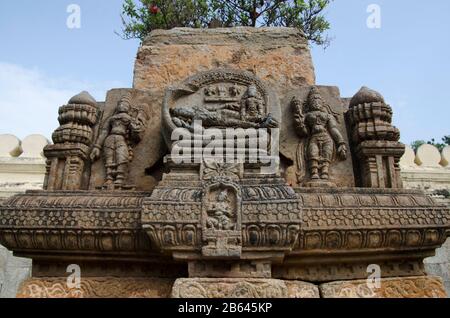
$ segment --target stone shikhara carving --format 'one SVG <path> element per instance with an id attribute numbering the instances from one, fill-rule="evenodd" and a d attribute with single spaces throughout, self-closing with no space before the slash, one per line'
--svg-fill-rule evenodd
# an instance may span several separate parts
<path id="1" fill-rule="evenodd" d="M 44 188 L 48 190 L 80 190 L 83 186 L 83 174 L 85 173 L 94 132 L 94 127 L 97 123 L 98 119 L 98 104 L 88 92 L 82 92 L 69 100 L 68 105 L 60 107 L 58 119 L 61 125 L 53 134 L 54 145 L 45 146 L 44 153 L 47 158 L 47 171 L 44 183 Z"/>
<path id="2" fill-rule="evenodd" d="M 347 117 L 351 127 L 352 142 L 354 146 L 354 152 L 359 163 L 357 167 L 358 172 L 357 177 L 358 184 L 363 187 L 380 188 L 402 188 L 399 163 L 401 158 L 405 152 L 405 146 L 399 142 L 400 137 L 400 133 L 398 129 L 392 125 L 392 110 L 390 106 L 385 103 L 383 96 L 377 92 L 364 87 L 351 99 Z"/>
<path id="3" fill-rule="evenodd" d="M 313 82 L 283 75 L 291 66 L 279 58 L 280 74 L 244 71 L 253 65 L 238 63 L 240 69 L 228 68 L 225 55 L 205 56 L 205 60 L 216 61 L 197 74 L 192 63 L 176 74 L 190 72 L 189 77 L 161 72 L 159 76 L 170 82 L 141 84 L 146 76 L 142 74 L 147 52 L 141 50 L 135 82 L 152 90 L 122 89 L 109 91 L 105 102 L 96 102 L 87 92 L 74 96 L 60 111 L 60 126 L 53 135 L 54 144 L 44 148 L 48 163 L 45 190 L 28 192 L 11 198 L 0 205 L 0 243 L 20 256 L 33 258 L 35 277 L 22 287 L 23 297 L 151 297 L 155 296 L 194 297 L 319 297 L 318 283 L 367 279 L 367 266 L 376 262 L 389 289 L 371 295 L 378 297 L 421 295 L 419 291 L 435 289 L 441 295 L 441 282 L 423 276 L 423 259 L 433 254 L 450 234 L 450 211 L 419 191 L 402 190 L 398 161 L 404 151 L 397 128 L 392 126 L 392 110 L 378 93 L 364 87 L 351 99 L 342 99 L 336 87 L 310 86 Z M 209 141 L 202 138 L 206 130 L 223 131 L 234 128 L 244 130 L 267 129 L 272 137 L 270 151 L 279 143 L 279 152 L 270 155 L 276 164 L 271 171 L 263 169 L 267 163 L 259 159 L 250 163 L 249 145 L 259 136 L 249 136 L 241 145 L 234 135 L 222 141 L 235 146 L 233 152 L 245 153 L 243 160 L 230 162 L 226 156 L 203 155 Z M 250 32 L 277 56 L 284 55 L 299 64 L 301 59 L 292 57 L 293 46 L 279 48 L 294 36 L 280 37 L 280 29 Z M 86 275 L 78 293 L 63 287 L 66 266 L 79 260 Z M 322 285 L 322 296 L 361 296 L 357 281 L 344 284 Z M 243 40 L 231 30 L 205 30 L 205 38 L 211 32 L 221 34 L 220 50 Z M 190 147 L 189 160 L 201 153 L 201 160 L 175 161 L 172 150 Z M 172 134 L 180 129 L 201 140 L 172 140 Z M 159 282 L 156 291 L 147 276 L 189 278 Z M 150 60 L 159 61 L 166 50 L 158 50 Z M 189 56 L 172 56 L 173 61 L 190 61 Z M 285 78 L 279 83 L 290 83 L 286 88 L 274 82 L 274 78 Z M 202 130 L 195 130 L 196 120 L 202 120 Z M 178 36 L 179 43 L 196 41 Z"/>
<path id="4" fill-rule="evenodd" d="M 329 182 L 330 177 L 329 168 L 335 156 L 340 160 L 345 160 L 347 157 L 348 149 L 345 141 L 337 126 L 337 117 L 330 108 L 323 100 L 318 89 L 313 86 L 304 105 L 294 97 L 292 103 L 295 125 L 297 133 L 300 137 L 305 138 L 299 143 L 297 158 L 300 173 L 297 174 L 300 183 L 304 183 L 305 174 L 305 170 L 309 170 L 309 180 L 306 184 L 310 186 L 325 186 L 332 183 Z"/>
<path id="5" fill-rule="evenodd" d="M 90 157 L 92 161 L 96 161 L 100 157 L 102 149 L 106 171 L 106 179 L 104 187 L 109 190 L 126 188 L 125 182 L 128 174 L 128 163 L 133 159 L 132 146 L 140 142 L 141 136 L 145 129 L 148 116 L 143 109 L 132 105 L 132 95 L 131 92 L 123 96 L 116 108 L 115 114 L 106 120 L 94 145 Z"/>

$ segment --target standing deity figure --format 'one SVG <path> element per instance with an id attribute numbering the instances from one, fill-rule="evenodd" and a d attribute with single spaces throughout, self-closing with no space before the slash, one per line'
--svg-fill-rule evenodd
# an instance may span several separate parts
<path id="1" fill-rule="evenodd" d="M 303 181 L 305 170 L 303 163 L 305 159 L 310 173 L 310 178 L 313 182 L 321 180 L 328 181 L 330 177 L 329 168 L 336 153 L 340 160 L 346 160 L 347 156 L 347 145 L 341 133 L 338 128 L 338 119 L 337 114 L 332 111 L 329 105 L 324 102 L 318 89 L 314 86 L 309 94 L 306 104 L 302 105 L 298 99 L 294 98 L 292 102 L 294 109 L 294 118 L 296 130 L 299 136 L 306 138 L 305 143 L 300 143 L 297 156 L 297 160 L 299 164 L 298 171 L 299 182 Z"/>
<path id="2" fill-rule="evenodd" d="M 122 189 L 128 174 L 128 167 L 133 155 L 131 146 L 140 142 L 140 134 L 144 131 L 146 122 L 146 114 L 140 110 L 132 109 L 131 101 L 132 95 L 128 93 L 121 98 L 116 109 L 114 115 L 106 120 L 100 132 L 90 156 L 93 162 L 99 159 L 103 147 L 103 154 L 106 171 L 106 179 L 104 187 L 110 190 L 117 189 Z"/>

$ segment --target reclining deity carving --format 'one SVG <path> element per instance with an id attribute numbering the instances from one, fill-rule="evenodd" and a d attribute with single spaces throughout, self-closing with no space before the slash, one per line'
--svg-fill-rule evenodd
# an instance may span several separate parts
<path id="1" fill-rule="evenodd" d="M 327 182 L 330 178 L 329 168 L 336 153 L 339 160 L 346 160 L 348 151 L 346 143 L 338 127 L 338 117 L 324 101 L 318 89 L 314 86 L 310 92 L 307 100 L 304 106 L 296 97 L 292 101 L 292 105 L 294 109 L 294 118 L 296 131 L 299 136 L 305 139 L 299 144 L 297 158 L 299 169 L 298 179 L 300 184 L 303 180 L 307 168 L 312 182 L 322 181 Z M 305 170 L 304 163 L 305 159 L 308 166 Z"/>
<path id="2" fill-rule="evenodd" d="M 132 105 L 132 94 L 128 93 L 123 96 L 118 104 L 114 114 L 104 122 L 90 156 L 93 162 L 99 159 L 103 148 L 103 154 L 106 173 L 106 180 L 104 186 L 107 190 L 121 189 L 125 187 L 125 182 L 127 178 L 129 167 L 128 167 L 133 158 L 133 154 L 132 147 L 140 142 L 142 134 L 145 130 L 148 117 L 143 109 Z"/>
<path id="3" fill-rule="evenodd" d="M 201 121 L 203 127 L 208 128 L 208 127 L 229 128 L 233 127 L 248 128 L 276 128 L 280 125 L 277 120 L 271 114 L 265 115 L 265 104 L 262 98 L 260 97 L 256 86 L 250 85 L 240 101 L 235 102 L 233 98 L 222 98 L 227 90 L 223 87 L 217 87 L 216 90 L 209 88 L 205 89 L 205 105 L 201 107 L 197 106 L 191 107 L 178 107 L 170 110 L 173 121 L 177 127 L 193 130 L 194 121 Z M 228 89 L 228 95 L 236 97 L 239 93 L 239 88 L 233 86 Z M 220 106 L 214 105 L 207 105 L 206 101 L 212 99 L 214 95 L 214 100 L 220 102 Z"/>

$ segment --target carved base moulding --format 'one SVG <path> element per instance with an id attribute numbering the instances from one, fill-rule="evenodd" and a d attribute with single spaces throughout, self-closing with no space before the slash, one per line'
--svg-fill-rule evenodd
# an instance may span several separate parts
<path id="1" fill-rule="evenodd" d="M 81 278 L 79 286 L 72 286 L 67 284 L 67 278 L 64 277 L 60 278 L 33 278 L 25 281 L 20 287 L 17 297 L 20 298 L 169 298 L 174 280 L 161 278 L 125 278 L 105 277 Z"/>
<path id="2" fill-rule="evenodd" d="M 323 298 L 446 298 L 447 295 L 441 279 L 437 277 L 410 277 L 400 278 L 382 279 L 379 286 L 372 288 L 367 284 L 367 280 L 334 282 L 320 285 L 320 291 Z"/>
<path id="3" fill-rule="evenodd" d="M 179 278 L 174 283 L 174 279 L 152 278 L 130 278 L 100 277 L 82 278 L 79 286 L 68 286 L 66 277 L 54 278 L 32 278 L 21 284 L 17 298 L 166 298 L 170 297 L 175 298 L 419 298 L 443 298 L 447 296 L 441 278 L 421 276 L 423 277 L 412 277 L 381 279 L 379 286 L 373 285 L 368 285 L 367 280 L 360 280 L 333 282 L 320 285 L 315 285 L 307 282 L 270 279 L 242 279 L 220 278 Z"/>
<path id="4" fill-rule="evenodd" d="M 286 281 L 271 279 L 236 279 L 214 278 L 210 279 L 202 278 L 191 278 L 187 279 L 177 279 L 172 290 L 172 297 L 175 298 L 320 298 L 318 286 L 300 281 Z"/>

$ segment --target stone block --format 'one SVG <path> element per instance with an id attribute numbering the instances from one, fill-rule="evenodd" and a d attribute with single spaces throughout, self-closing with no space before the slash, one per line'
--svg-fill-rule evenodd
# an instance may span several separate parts
<path id="1" fill-rule="evenodd" d="M 415 277 L 395 278 L 381 279 L 381 284 L 380 288 L 371 288 L 368 285 L 366 280 L 348 281 L 334 282 L 320 285 L 320 291 L 323 298 L 445 298 L 447 295 L 441 278 L 428 276 L 421 277 Z"/>
<path id="2" fill-rule="evenodd" d="M 138 53 L 135 65 L 133 88 L 156 91 L 164 91 L 166 87 L 181 81 L 197 72 L 209 70 L 219 67 L 250 71 L 267 83 L 279 93 L 305 85 L 313 85 L 315 81 L 315 75 L 307 40 L 296 28 L 253 28 L 240 27 L 231 29 L 227 28 L 203 29 L 177 28 L 170 30 L 155 30 L 145 40 Z"/>
<path id="3" fill-rule="evenodd" d="M 312 284 L 298 281 L 286 281 L 271 279 L 229 279 L 213 278 L 209 279 L 195 278 L 190 278 L 186 279 L 177 279 L 172 290 L 172 298 L 320 298 L 318 287 Z"/>
<path id="4" fill-rule="evenodd" d="M 69 287 L 67 283 L 67 278 L 35 278 L 25 281 L 21 286 L 17 296 L 19 298 L 168 298 L 173 284 L 173 279 L 153 278 L 120 278 L 112 277 L 90 278 L 82 278 L 79 287 Z"/>

